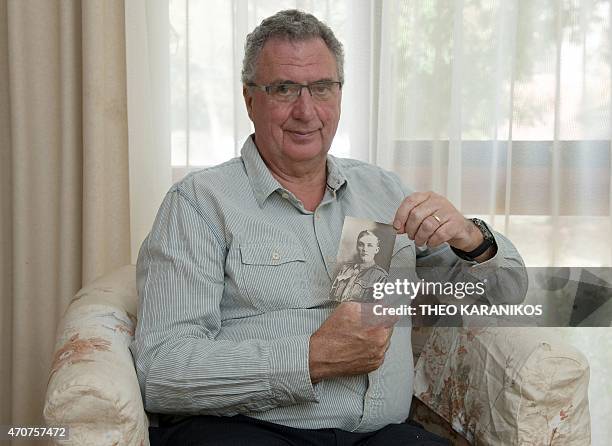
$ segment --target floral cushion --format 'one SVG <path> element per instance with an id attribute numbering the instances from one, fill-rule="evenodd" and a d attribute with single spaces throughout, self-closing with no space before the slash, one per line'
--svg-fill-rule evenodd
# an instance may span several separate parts
<path id="1" fill-rule="evenodd" d="M 590 445 L 590 420 L 588 406 L 588 391 L 589 369 L 586 359 L 576 350 L 553 340 L 547 340 L 548 335 L 545 329 L 527 328 L 435 328 L 429 338 L 417 363 L 415 373 L 415 396 L 446 421 L 472 444 L 499 445 Z M 427 419 L 419 419 L 417 414 L 416 419 L 427 426 Z"/>
<path id="2" fill-rule="evenodd" d="M 130 445 L 141 446 L 148 445 L 148 422 L 145 414 L 131 355 L 128 348 L 134 333 L 136 320 L 133 313 L 125 311 L 125 305 L 134 303 L 124 300 L 120 307 L 112 301 L 134 287 L 134 268 L 130 267 L 114 275 L 110 283 L 107 277 L 85 288 L 78 294 L 65 315 L 61 324 L 50 374 L 43 416 L 49 426 L 69 426 L 69 438 L 57 444 L 76 445 Z"/>

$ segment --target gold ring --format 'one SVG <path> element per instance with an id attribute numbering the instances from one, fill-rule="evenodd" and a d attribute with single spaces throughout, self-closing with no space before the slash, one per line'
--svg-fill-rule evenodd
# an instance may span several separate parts
<path id="1" fill-rule="evenodd" d="M 440 224 L 442 223 L 440 218 L 437 215 L 433 214 L 432 217 Z"/>

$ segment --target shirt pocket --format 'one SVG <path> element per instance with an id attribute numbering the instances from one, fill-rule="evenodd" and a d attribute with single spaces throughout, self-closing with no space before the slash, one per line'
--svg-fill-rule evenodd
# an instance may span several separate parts
<path id="1" fill-rule="evenodd" d="M 294 243 L 256 242 L 254 243 L 241 243 L 239 247 L 240 251 L 241 268 L 239 282 L 243 293 L 256 308 L 264 310 L 274 310 L 292 308 L 308 308 L 307 295 L 307 270 L 306 259 L 302 245 Z"/>

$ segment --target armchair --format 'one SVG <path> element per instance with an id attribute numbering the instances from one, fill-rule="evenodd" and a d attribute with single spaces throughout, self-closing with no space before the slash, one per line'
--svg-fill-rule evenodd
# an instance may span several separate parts
<path id="1" fill-rule="evenodd" d="M 412 330 L 415 355 L 415 395 L 411 417 L 429 430 L 451 439 L 456 445 L 590 445 L 590 423 L 587 394 L 589 371 L 586 359 L 577 350 L 547 338 L 543 329 L 493 328 L 422 328 Z M 57 443 L 69 445 L 148 445 L 148 419 L 145 412 L 129 347 L 136 323 L 137 298 L 134 266 L 126 266 L 95 281 L 77 293 L 67 310 L 59 327 L 44 407 L 44 416 L 47 424 L 69 426 L 69 439 Z"/>

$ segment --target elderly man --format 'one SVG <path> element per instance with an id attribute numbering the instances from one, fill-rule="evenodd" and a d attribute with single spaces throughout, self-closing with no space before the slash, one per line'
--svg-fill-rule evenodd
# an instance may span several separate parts
<path id="1" fill-rule="evenodd" d="M 523 265 L 511 243 L 499 234 L 491 234 L 486 225 L 465 219 L 445 198 L 434 193 L 408 193 L 395 175 L 359 161 L 334 158 L 328 154 L 340 117 L 343 76 L 343 48 L 330 29 L 313 16 L 297 11 L 283 11 L 263 21 L 247 38 L 242 76 L 244 99 L 256 132 L 245 141 L 240 158 L 191 174 L 168 192 L 138 258 L 139 323 L 132 349 L 146 410 L 163 415 L 159 428 L 151 430 L 152 444 L 245 444 L 254 445 L 299 444 L 446 444 L 442 440 L 406 422 L 412 398 L 412 365 L 410 327 L 386 319 L 374 326 L 361 324 L 360 304 L 353 302 L 336 303 L 329 298 L 335 259 L 345 215 L 393 223 L 398 235 L 390 268 L 410 275 L 418 264 L 445 265 L 474 280 L 502 273 L 504 286 L 524 291 L 524 277 L 511 267 Z M 439 248 L 416 253 L 415 245 Z"/>

